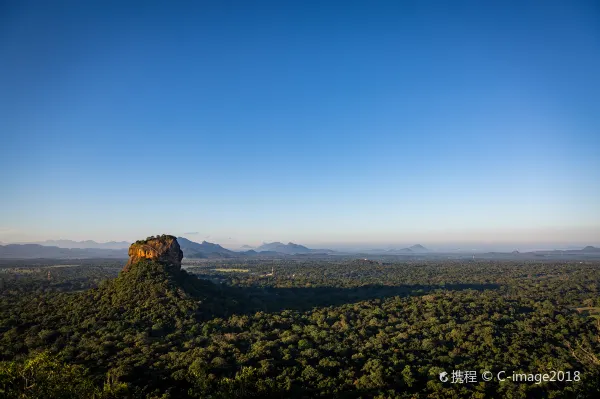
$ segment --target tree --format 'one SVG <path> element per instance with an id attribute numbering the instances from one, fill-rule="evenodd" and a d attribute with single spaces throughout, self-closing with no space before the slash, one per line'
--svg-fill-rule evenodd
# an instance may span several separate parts
<path id="1" fill-rule="evenodd" d="M 33 399 L 60 398 L 69 399 L 110 397 L 98 389 L 87 376 L 87 370 L 81 366 L 62 363 L 54 359 L 46 352 L 42 352 L 22 362 L 15 361 L 5 362 L 0 362 L 0 394 L 5 398 L 29 398 Z M 113 389 L 108 389 L 107 394 L 111 393 Z"/>

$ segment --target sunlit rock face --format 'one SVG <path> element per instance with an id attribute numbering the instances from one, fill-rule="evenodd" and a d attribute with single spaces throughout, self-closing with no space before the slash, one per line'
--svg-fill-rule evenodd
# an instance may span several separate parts
<path id="1" fill-rule="evenodd" d="M 175 236 L 167 235 L 150 237 L 145 240 L 141 240 L 134 243 L 130 246 L 128 253 L 129 259 L 123 271 L 127 272 L 130 268 L 130 266 L 144 259 L 156 261 L 163 264 L 172 270 L 177 271 L 181 270 L 181 261 L 183 257 L 183 253 Z"/>

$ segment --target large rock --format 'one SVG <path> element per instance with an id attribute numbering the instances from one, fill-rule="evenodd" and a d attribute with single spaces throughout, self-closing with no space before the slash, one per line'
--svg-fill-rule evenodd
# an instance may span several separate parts
<path id="1" fill-rule="evenodd" d="M 150 237 L 145 240 L 141 240 L 134 243 L 128 248 L 129 259 L 123 271 L 127 272 L 133 264 L 145 259 L 156 261 L 165 265 L 171 270 L 178 271 L 181 269 L 181 261 L 183 257 L 183 253 L 175 236 L 167 235 Z"/>

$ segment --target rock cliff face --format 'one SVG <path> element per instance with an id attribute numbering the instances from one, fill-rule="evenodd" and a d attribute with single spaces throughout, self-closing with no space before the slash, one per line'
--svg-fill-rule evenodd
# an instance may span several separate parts
<path id="1" fill-rule="evenodd" d="M 183 253 L 175 236 L 167 235 L 161 235 L 163 236 L 150 237 L 145 240 L 141 240 L 134 243 L 130 246 L 128 251 L 129 259 L 123 270 L 126 273 L 134 263 L 144 259 L 153 260 L 161 263 L 168 267 L 169 270 L 178 271 L 181 269 L 181 261 L 183 257 Z"/>

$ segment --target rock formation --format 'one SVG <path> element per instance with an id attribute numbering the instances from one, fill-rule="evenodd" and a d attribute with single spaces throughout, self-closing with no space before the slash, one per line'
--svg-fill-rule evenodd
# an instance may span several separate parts
<path id="1" fill-rule="evenodd" d="M 178 271 L 181 269 L 181 261 L 183 257 L 183 253 L 175 236 L 167 235 L 150 237 L 145 240 L 141 240 L 134 243 L 130 246 L 128 251 L 129 259 L 123 271 L 127 272 L 133 264 L 145 259 L 152 260 L 164 264 L 169 270 Z"/>

